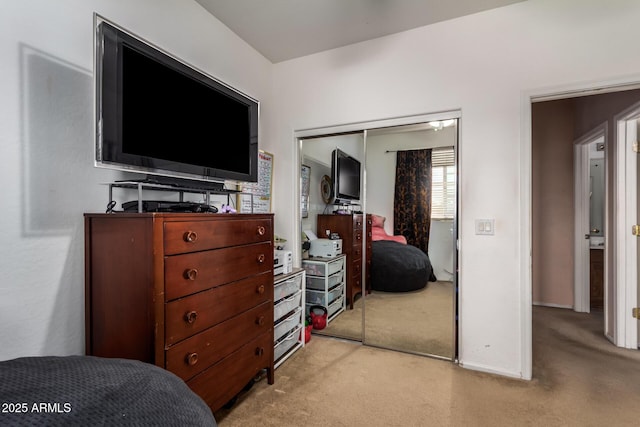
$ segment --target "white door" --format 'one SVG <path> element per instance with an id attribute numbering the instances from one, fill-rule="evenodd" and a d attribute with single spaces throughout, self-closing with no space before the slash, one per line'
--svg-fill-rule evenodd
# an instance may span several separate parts
<path id="1" fill-rule="evenodd" d="M 638 264 L 640 253 L 640 231 L 636 227 L 640 222 L 638 203 L 640 203 L 638 179 L 638 124 L 640 120 L 640 102 L 616 117 L 617 145 L 616 149 L 617 177 L 617 198 L 616 202 L 618 209 L 616 216 L 616 273 L 617 278 L 613 298 L 606 304 L 610 311 L 615 309 L 615 328 L 614 342 L 617 346 L 634 349 L 638 348 L 639 336 L 637 319 L 633 317 L 634 308 L 638 307 Z"/>

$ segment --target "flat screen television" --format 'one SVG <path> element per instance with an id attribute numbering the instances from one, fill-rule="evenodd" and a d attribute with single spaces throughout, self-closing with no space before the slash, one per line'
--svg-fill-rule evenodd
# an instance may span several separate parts
<path id="1" fill-rule="evenodd" d="M 167 177 L 171 180 L 208 181 L 219 184 L 227 180 L 239 182 L 256 182 L 258 175 L 258 136 L 259 102 L 105 20 L 96 19 L 96 157 L 95 166 L 148 174 L 153 178 Z"/>
<path id="2" fill-rule="evenodd" d="M 361 162 L 339 149 L 335 149 L 332 153 L 332 160 L 331 167 L 334 202 L 336 204 L 349 204 L 354 200 L 360 200 L 361 180 Z"/>

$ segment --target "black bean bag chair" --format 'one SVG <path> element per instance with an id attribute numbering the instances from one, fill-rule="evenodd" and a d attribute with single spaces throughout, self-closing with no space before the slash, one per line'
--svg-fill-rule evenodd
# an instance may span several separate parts
<path id="1" fill-rule="evenodd" d="M 413 291 L 424 288 L 429 281 L 436 281 L 431 263 L 427 255 L 417 247 L 388 240 L 372 241 L 371 268 L 371 290 L 389 292 L 404 292 Z"/>

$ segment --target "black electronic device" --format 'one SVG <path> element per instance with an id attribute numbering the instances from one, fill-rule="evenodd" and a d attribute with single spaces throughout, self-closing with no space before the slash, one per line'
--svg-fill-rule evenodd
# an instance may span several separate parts
<path id="1" fill-rule="evenodd" d="M 219 210 L 214 206 L 196 202 L 177 202 L 150 200 L 141 200 L 142 212 L 174 212 L 197 213 L 215 213 Z M 139 201 L 135 200 L 123 203 L 122 206 L 124 212 L 139 212 Z"/>
<path id="2" fill-rule="evenodd" d="M 361 184 L 361 162 L 339 149 L 335 149 L 332 153 L 332 160 L 331 167 L 334 204 L 349 204 L 354 200 L 360 200 Z"/>
<path id="3" fill-rule="evenodd" d="M 229 180 L 240 182 L 258 182 L 258 156 L 259 102 L 143 40 L 105 20 L 99 19 L 96 26 L 95 45 L 96 140 L 95 161 L 96 166 L 166 177 L 214 182 Z"/>

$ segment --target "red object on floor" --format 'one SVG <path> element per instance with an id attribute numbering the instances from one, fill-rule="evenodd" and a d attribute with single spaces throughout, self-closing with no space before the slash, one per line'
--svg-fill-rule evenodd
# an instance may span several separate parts
<path id="1" fill-rule="evenodd" d="M 313 326 L 313 329 L 320 330 L 326 328 L 328 314 L 327 309 L 323 306 L 315 305 L 310 308 L 310 312 L 311 322 Z"/>
<path id="2" fill-rule="evenodd" d="M 307 325 L 309 326 L 305 326 L 305 344 L 309 342 L 311 338 L 311 332 L 313 328 L 313 325 Z"/>

